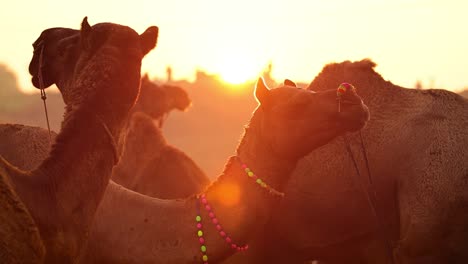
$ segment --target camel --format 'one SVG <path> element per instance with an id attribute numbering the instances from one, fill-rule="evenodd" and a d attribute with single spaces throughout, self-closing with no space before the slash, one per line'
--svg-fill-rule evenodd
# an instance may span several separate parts
<path id="1" fill-rule="evenodd" d="M 119 163 L 113 168 L 112 179 L 118 183 L 130 189 L 149 196 L 167 199 L 178 198 L 184 198 L 192 194 L 201 192 L 209 183 L 209 179 L 194 161 L 183 152 L 167 143 L 160 128 L 170 111 L 175 110 L 184 111 L 191 105 L 191 101 L 186 91 L 177 86 L 165 84 L 157 85 L 150 80 L 146 73 L 141 80 L 140 95 L 131 110 L 118 146 L 120 158 Z M 44 51 L 48 67 L 54 70 L 49 71 L 57 75 L 63 72 L 68 72 L 75 67 L 75 61 L 55 58 L 60 52 L 54 43 Z M 66 39 L 69 43 L 79 35 L 79 30 L 61 29 L 55 34 L 62 39 Z M 46 133 L 38 129 L 30 129 L 23 127 L 15 129 L 21 134 L 34 137 L 34 133 Z M 28 160 L 19 160 L 17 166 L 24 168 L 25 162 L 30 165 L 37 164 L 40 160 L 34 161 Z M 61 87 L 66 86 L 69 81 L 65 76 L 61 78 Z M 178 181 L 183 181 L 187 183 L 176 188 Z M 5 158 L 11 160 L 15 159 L 7 152 Z M 34 141 L 27 144 L 46 144 L 43 142 Z M 8 135 L 13 139 L 20 137 L 11 133 Z M 48 153 L 48 149 L 43 149 L 44 153 Z M 159 127 L 154 126 L 154 122 L 158 123 Z M 51 78 L 45 74 L 46 79 Z M 69 49 L 74 47 L 69 44 Z M 6 139 L 6 144 L 11 144 Z M 29 147 L 24 150 L 29 152 Z M 14 154 L 18 150 L 12 150 Z"/>
<path id="2" fill-rule="evenodd" d="M 285 188 L 287 196 L 276 206 L 265 232 L 251 243 L 264 249 L 253 252 L 248 261 L 244 259 L 243 263 L 301 263 L 305 260 L 317 259 L 329 263 L 467 263 L 468 259 L 468 149 L 468 102 L 460 96 L 449 91 L 432 89 L 428 90 L 406 89 L 384 80 L 374 69 L 375 63 L 366 59 L 361 61 L 336 63 L 325 66 L 320 74 L 313 80 L 308 89 L 318 91 L 334 87 L 344 80 L 353 83 L 373 114 L 362 133 L 362 137 L 369 164 L 370 176 L 368 174 L 359 134 L 351 135 L 348 140 L 360 172 L 356 171 L 351 155 L 346 152 L 345 140 L 340 137 L 313 151 L 299 162 Z M 367 200 L 367 192 L 375 205 L 376 216 Z"/>
<path id="3" fill-rule="evenodd" d="M 55 28 L 45 30 L 33 45 L 35 49 L 29 68 L 34 86 L 45 88 L 55 83 L 61 92 L 67 107 L 61 131 L 57 136 L 49 156 L 36 168 L 30 171 L 23 171 L 11 165 L 4 158 L 0 157 L 0 173 L 3 179 L 9 180 L 12 188 L 26 208 L 39 232 L 45 251 L 38 251 L 37 257 L 14 251 L 4 247 L 1 250 L 2 262 L 17 263 L 18 259 L 31 258 L 33 263 L 71 263 L 77 258 L 85 242 L 98 205 L 101 200 L 109 180 L 112 168 L 116 162 L 116 149 L 114 139 L 118 138 L 128 114 L 137 97 L 139 90 L 141 60 L 156 44 L 158 28 L 151 26 L 140 36 L 130 27 L 109 23 L 100 23 L 91 27 L 85 17 L 78 35 L 67 36 L 71 29 Z M 44 61 L 59 60 L 65 64 L 73 60 L 74 69 L 58 69 L 47 63 L 42 64 L 43 51 L 49 48 L 60 50 L 54 58 L 44 58 Z M 2 245 L 8 241 L 13 234 L 2 238 Z M 14 215 L 6 220 L 10 221 L 18 217 Z M 24 224 L 28 227 L 32 225 L 30 221 Z"/>
<path id="4" fill-rule="evenodd" d="M 160 86 L 150 81 L 146 74 L 142 78 L 140 95 L 132 111 L 125 132 L 125 138 L 120 161 L 114 169 L 112 179 L 117 183 L 127 188 L 145 195 L 165 199 L 185 198 L 193 194 L 200 192 L 209 184 L 210 180 L 196 163 L 186 154 L 168 143 L 162 133 L 161 129 L 165 116 L 173 109 L 184 111 L 192 104 L 185 90 L 177 86 L 165 85 Z M 180 186 L 178 182 L 186 183 Z"/>
<path id="5" fill-rule="evenodd" d="M 201 192 L 210 182 L 210 180 L 196 163 L 186 154 L 168 143 L 164 137 L 160 128 L 154 124 L 154 119 L 144 112 L 135 112 L 131 117 L 126 131 L 125 144 L 121 158 L 119 162 L 113 170 L 112 180 L 121 185 L 136 192 L 153 197 L 164 199 L 168 199 L 185 198 L 191 195 Z"/>
<path id="6" fill-rule="evenodd" d="M 259 105 L 252 117 L 236 152 L 237 156 L 229 158 L 223 174 L 203 192 L 216 214 L 216 220 L 211 220 L 222 224 L 222 233 L 209 223 L 210 216 L 208 212 L 200 210 L 200 216 L 204 219 L 203 242 L 208 249 L 209 261 L 216 263 L 236 252 L 231 247 L 244 251 L 246 247 L 234 245 L 247 242 L 254 232 L 268 220 L 270 208 L 278 203 L 277 195 L 285 185 L 291 172 L 300 158 L 314 149 L 347 132 L 360 130 L 368 120 L 369 112 L 353 89 L 348 92 L 342 106 L 341 113 L 337 111 L 336 90 L 316 93 L 286 85 L 275 89 L 269 90 L 260 78 L 255 91 Z M 81 258 L 82 263 L 199 263 L 203 261 L 197 234 L 196 224 L 197 206 L 204 200 L 199 196 L 192 196 L 186 199 L 164 200 L 153 198 L 131 191 L 111 181 L 108 186 L 95 218 L 87 248 Z M 245 173 L 245 163 L 253 175 L 258 175 L 258 183 Z M 223 234 L 229 234 L 229 240 L 218 237 Z"/>
<path id="7" fill-rule="evenodd" d="M 180 111 L 184 111 L 191 105 L 191 101 L 186 91 L 178 86 L 167 84 L 158 85 L 149 80 L 147 73 L 142 77 L 140 95 L 135 105 L 132 110 L 132 113 L 139 112 L 146 113 L 158 123 L 160 129 L 163 125 L 164 121 L 171 110 L 176 109 Z"/>

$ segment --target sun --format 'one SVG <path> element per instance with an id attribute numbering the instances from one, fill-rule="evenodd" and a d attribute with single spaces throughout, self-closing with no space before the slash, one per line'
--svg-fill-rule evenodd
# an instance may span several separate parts
<path id="1" fill-rule="evenodd" d="M 252 60 L 254 59 L 247 56 L 247 55 L 239 53 L 231 53 L 229 54 L 224 54 L 223 58 L 220 62 L 218 68 L 219 74 L 222 80 L 231 84 L 239 84 L 244 83 L 250 80 L 255 78 L 259 71 L 255 69 L 255 64 Z"/>

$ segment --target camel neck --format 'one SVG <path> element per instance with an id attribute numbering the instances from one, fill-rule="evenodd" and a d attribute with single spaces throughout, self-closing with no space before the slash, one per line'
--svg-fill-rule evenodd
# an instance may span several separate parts
<path id="1" fill-rule="evenodd" d="M 248 245 L 249 240 L 259 227 L 266 223 L 272 206 L 280 198 L 270 193 L 264 188 L 257 184 L 255 180 L 248 176 L 238 157 L 231 157 L 228 162 L 222 176 L 221 176 L 205 191 L 204 196 L 199 196 L 193 199 L 194 207 L 200 206 L 199 213 L 196 209 L 193 216 L 200 215 L 202 220 L 202 228 L 205 244 L 209 250 L 208 257 L 215 262 L 222 260 L 225 257 L 236 252 L 235 246 L 241 246 Z M 277 177 L 280 175 L 273 175 Z M 257 175 L 261 178 L 260 174 Z"/>
<path id="2" fill-rule="evenodd" d="M 93 219 L 94 214 L 108 184 L 112 168 L 116 162 L 115 140 L 118 138 L 127 113 L 136 96 L 139 79 L 139 70 L 130 66 L 126 68 L 131 72 L 136 72 L 135 76 L 129 75 L 123 75 L 119 78 L 114 77 L 119 73 L 123 73 L 123 67 L 111 67 L 113 71 L 102 75 L 111 77 L 110 79 L 93 81 L 91 77 L 86 75 L 76 83 L 74 90 L 85 91 L 81 95 L 84 99 L 73 107 L 68 108 L 61 132 L 57 137 L 49 157 L 35 170 L 31 172 L 34 189 L 38 194 L 28 194 L 24 196 L 32 198 L 26 202 L 41 231 L 41 235 L 51 241 L 46 241 L 49 261 L 60 259 L 66 262 L 66 257 L 71 257 L 78 252 Z M 38 196 L 43 196 L 48 202 L 33 200 Z M 84 71 L 98 70 L 91 67 Z M 124 76 L 128 79 L 120 81 Z M 27 192 L 32 190 L 22 190 Z M 111 88 L 114 92 L 110 93 Z"/>

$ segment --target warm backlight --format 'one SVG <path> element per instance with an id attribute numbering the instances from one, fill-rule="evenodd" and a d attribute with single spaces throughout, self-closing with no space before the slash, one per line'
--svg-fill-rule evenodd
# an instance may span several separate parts
<path id="1" fill-rule="evenodd" d="M 222 79 L 226 82 L 232 84 L 240 84 L 254 78 L 258 74 L 258 70 L 255 70 L 255 63 L 251 61 L 254 58 L 249 58 L 246 54 L 238 52 L 239 53 L 232 53 L 224 54 L 224 58 L 219 62 L 218 71 Z"/>
<path id="2" fill-rule="evenodd" d="M 216 197 L 218 201 L 219 201 L 224 205 L 229 207 L 238 205 L 240 200 L 240 197 L 241 193 L 240 188 L 237 184 L 233 183 L 223 183 L 217 188 Z"/>

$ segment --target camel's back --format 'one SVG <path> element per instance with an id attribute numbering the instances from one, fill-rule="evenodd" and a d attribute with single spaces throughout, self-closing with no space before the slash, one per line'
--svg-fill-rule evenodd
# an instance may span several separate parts
<path id="1" fill-rule="evenodd" d="M 0 155 L 4 157 L 7 161 L 23 170 L 31 170 L 37 167 L 48 155 L 50 148 L 48 132 L 44 128 L 26 126 L 17 124 L 0 124 L 0 134 L 2 138 L 0 140 Z M 52 131 L 52 140 L 55 139 L 56 134 Z"/>
<path id="2" fill-rule="evenodd" d="M 42 263 L 45 253 L 45 249 L 41 240 L 39 232 L 30 214 L 13 189 L 9 181 L 8 170 L 9 165 L 5 160 L 0 157 L 0 246 L 0 263 Z"/>

